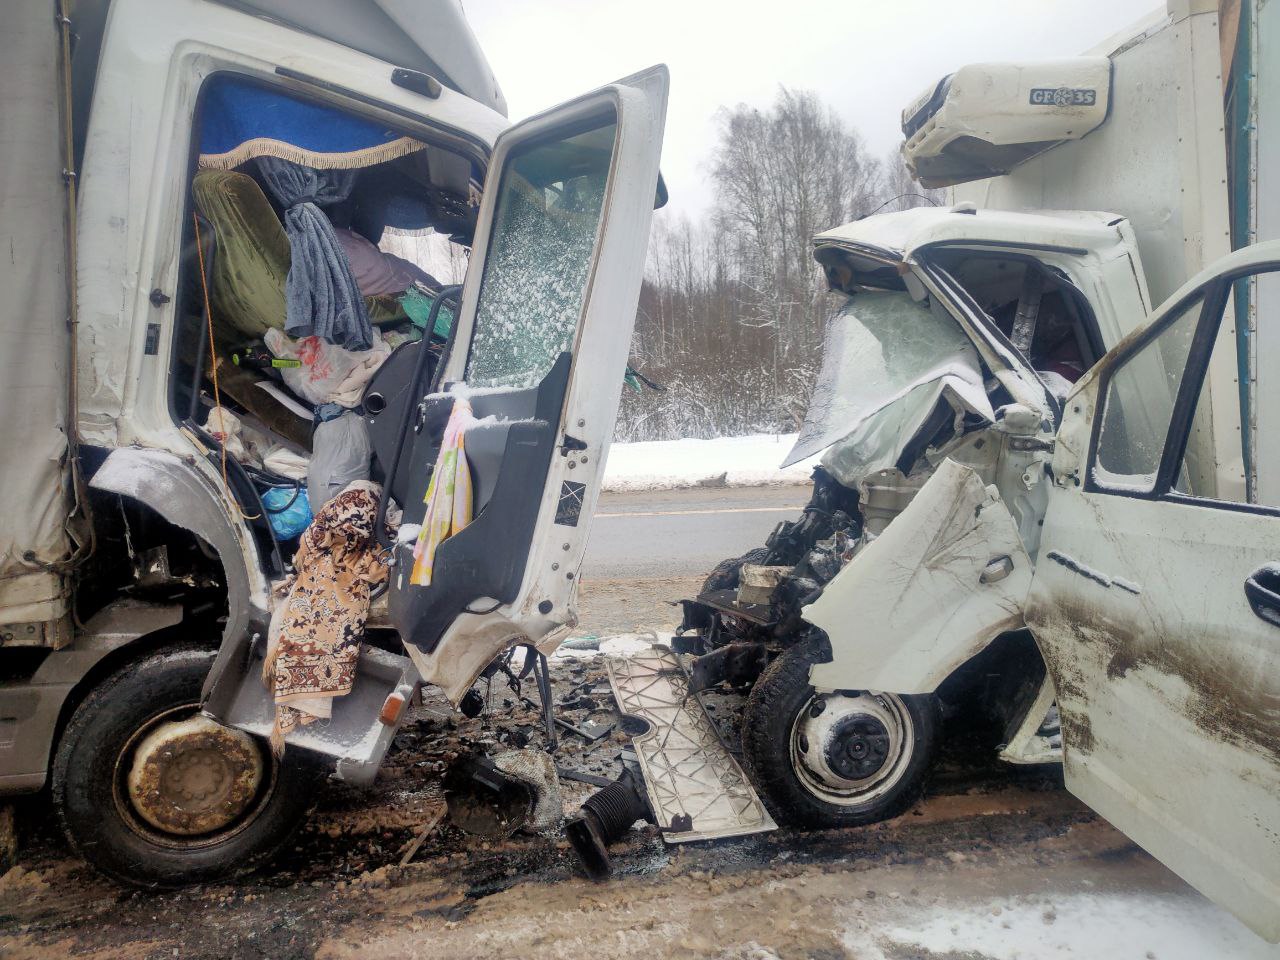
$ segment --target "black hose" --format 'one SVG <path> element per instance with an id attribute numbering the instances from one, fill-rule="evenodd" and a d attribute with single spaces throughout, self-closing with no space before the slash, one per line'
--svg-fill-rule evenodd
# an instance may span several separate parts
<path id="1" fill-rule="evenodd" d="M 651 820 L 651 814 L 647 803 L 630 772 L 626 770 L 619 778 L 590 797 L 583 803 L 580 814 L 566 825 L 566 835 L 589 877 L 596 880 L 604 879 L 611 873 L 611 867 L 607 847 L 625 835 L 637 820 Z"/>

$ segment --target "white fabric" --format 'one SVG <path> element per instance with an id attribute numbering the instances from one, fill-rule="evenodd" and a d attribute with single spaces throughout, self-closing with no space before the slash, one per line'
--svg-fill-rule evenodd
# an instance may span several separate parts
<path id="1" fill-rule="evenodd" d="M 306 479 L 309 462 L 309 458 L 293 451 L 283 445 L 277 444 L 269 449 L 263 457 L 263 466 L 268 470 L 291 479 L 300 480 Z"/>
<path id="2" fill-rule="evenodd" d="M 60 132 L 59 45 L 51 3 L 5 4 L 5 25 L 0 34 L 0 250 L 0 292 L 0 452 L 0 623 L 53 620 L 67 612 L 61 577 L 41 568 L 68 556 L 69 542 L 64 528 L 68 513 L 65 431 L 68 351 L 64 165 Z M 30 550 L 34 560 L 22 558 Z"/>

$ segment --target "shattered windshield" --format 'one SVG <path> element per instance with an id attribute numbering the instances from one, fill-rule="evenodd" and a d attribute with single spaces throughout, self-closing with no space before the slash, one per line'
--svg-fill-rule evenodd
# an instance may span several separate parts
<path id="1" fill-rule="evenodd" d="M 953 319 L 940 309 L 912 299 L 907 292 L 861 292 L 848 298 L 827 325 L 821 367 L 798 440 L 783 465 L 789 465 L 852 437 L 854 450 L 845 452 L 847 474 L 861 466 L 878 469 L 880 465 L 892 466 L 897 452 L 944 396 L 955 405 L 991 416 L 975 347 Z"/>
<path id="2" fill-rule="evenodd" d="M 572 348 L 585 295 L 586 284 L 599 225 L 616 132 L 616 117 L 568 136 L 515 149 L 503 172 L 473 330 L 472 345 L 465 380 L 472 387 L 533 387 L 544 377 L 560 354 Z"/>

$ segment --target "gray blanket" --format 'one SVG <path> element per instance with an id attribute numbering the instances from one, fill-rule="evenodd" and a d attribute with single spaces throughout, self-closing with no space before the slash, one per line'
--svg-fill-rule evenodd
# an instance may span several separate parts
<path id="1" fill-rule="evenodd" d="M 315 169 L 272 157 L 259 157 L 255 161 L 267 190 L 285 210 L 284 223 L 290 246 L 291 261 L 286 286 L 286 333 L 295 338 L 315 335 L 350 350 L 368 350 L 372 345 L 372 331 L 368 313 L 346 256 L 330 221 L 319 207 L 344 201 L 352 192 L 356 170 Z"/>

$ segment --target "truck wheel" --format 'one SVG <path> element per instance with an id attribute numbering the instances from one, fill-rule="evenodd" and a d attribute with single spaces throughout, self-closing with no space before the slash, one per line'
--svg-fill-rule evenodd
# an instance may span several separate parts
<path id="1" fill-rule="evenodd" d="M 740 557 L 727 559 L 718 564 L 704 581 L 701 593 L 735 588 L 739 585 L 742 566 L 746 564 L 761 564 L 768 557 L 769 549 L 761 547 L 752 549 Z"/>
<path id="2" fill-rule="evenodd" d="M 71 847 L 97 869 L 120 882 L 152 888 L 176 887 L 252 870 L 279 849 L 301 822 L 313 797 L 317 771 L 296 755 L 277 763 L 265 743 L 199 715 L 198 706 L 202 685 L 216 655 L 215 651 L 185 647 L 157 652 L 125 666 L 101 682 L 76 709 L 59 742 L 52 773 L 52 799 Z"/>
<path id="3" fill-rule="evenodd" d="M 761 675 L 750 694 L 743 718 L 743 749 L 751 775 L 777 819 L 797 827 L 832 828 L 866 825 L 899 814 L 920 795 L 934 748 L 937 707 L 933 698 L 861 691 L 821 694 L 809 685 L 809 671 L 815 657 L 809 644 L 800 644 L 784 651 Z"/>

